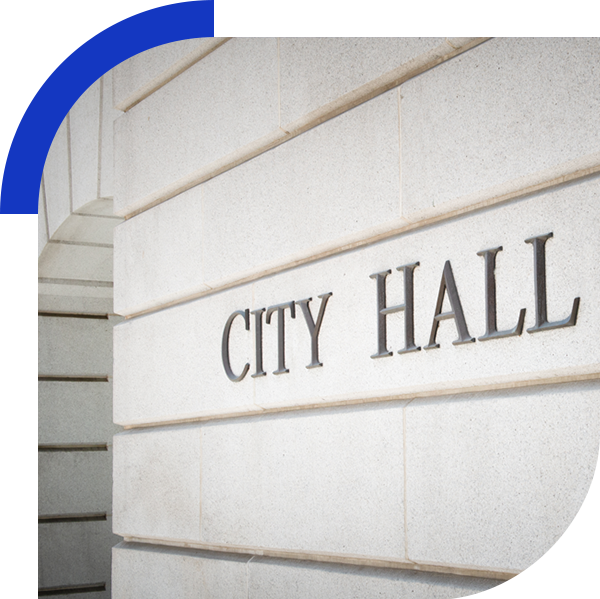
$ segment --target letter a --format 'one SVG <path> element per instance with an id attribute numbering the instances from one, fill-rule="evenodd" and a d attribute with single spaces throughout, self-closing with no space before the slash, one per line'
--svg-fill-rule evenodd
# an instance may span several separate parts
<path id="1" fill-rule="evenodd" d="M 459 338 L 453 342 L 454 345 L 475 342 L 475 338 L 471 337 L 468 331 L 461 304 L 454 279 L 450 261 L 446 261 L 444 267 L 437 300 L 434 318 L 428 345 L 423 349 L 430 349 L 440 347 L 436 342 L 436 336 L 440 321 L 445 319 L 454 318 Z M 442 309 L 444 297 L 446 290 L 448 291 L 448 296 L 451 307 L 449 312 L 442 313 Z"/>

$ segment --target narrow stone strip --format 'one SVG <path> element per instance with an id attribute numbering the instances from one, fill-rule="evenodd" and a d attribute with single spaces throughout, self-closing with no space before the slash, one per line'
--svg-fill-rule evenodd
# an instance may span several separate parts
<path id="1" fill-rule="evenodd" d="M 106 591 L 106 582 L 98 582 L 98 583 L 75 585 L 48 587 L 43 587 L 38 589 L 38 596 L 48 596 L 65 595 L 81 593 Z"/>

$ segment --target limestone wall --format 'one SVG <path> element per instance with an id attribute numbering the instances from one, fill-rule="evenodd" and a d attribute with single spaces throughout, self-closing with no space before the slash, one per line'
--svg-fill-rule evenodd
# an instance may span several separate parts
<path id="1" fill-rule="evenodd" d="M 490 588 L 529 567 L 556 542 L 578 511 L 594 474 L 600 436 L 598 319 L 600 194 L 600 42 L 596 39 L 379 38 L 221 39 L 174 44 L 131 59 L 114 70 L 114 105 L 125 111 L 114 123 L 114 206 L 125 221 L 115 228 L 115 311 L 126 319 L 114 328 L 114 420 L 127 430 L 114 436 L 114 532 L 125 539 L 113 552 L 113 597 L 128 597 L 460 597 Z"/>

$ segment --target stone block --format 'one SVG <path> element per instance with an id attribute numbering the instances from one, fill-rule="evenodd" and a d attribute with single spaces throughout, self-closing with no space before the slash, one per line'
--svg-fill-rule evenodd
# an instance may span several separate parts
<path id="1" fill-rule="evenodd" d="M 116 231 L 117 250 L 115 263 L 116 311 L 126 314 L 159 301 L 206 289 L 204 285 L 295 253 L 394 218 L 399 215 L 399 163 L 397 127 L 397 98 L 395 92 L 390 92 L 256 158 L 121 224 Z"/>
<path id="2" fill-rule="evenodd" d="M 283 124 L 291 123 L 297 119 L 382 75 L 399 67 L 422 54 L 444 43 L 444 38 L 284 38 L 279 39 L 281 79 L 281 120 Z"/>
<path id="3" fill-rule="evenodd" d="M 121 220 L 119 217 L 114 216 L 113 209 L 113 200 L 110 198 L 100 198 L 86 204 L 77 210 L 77 214 L 83 214 L 95 216 L 101 215 L 116 218 L 114 219 Z"/>
<path id="4" fill-rule="evenodd" d="M 280 414 L 204 424 L 202 429 L 202 542 L 209 543 L 361 555 L 404 559 L 403 480 L 403 448 L 402 401 L 387 405 L 345 408 L 335 410 Z"/>
<path id="5" fill-rule="evenodd" d="M 74 514 L 111 512 L 111 503 L 112 451 L 40 451 L 38 455 L 38 514 L 43 515 Z"/>
<path id="6" fill-rule="evenodd" d="M 48 587 L 105 582 L 110 590 L 111 558 L 111 548 L 121 540 L 111 532 L 111 517 L 104 521 L 64 522 L 39 524 L 38 549 L 38 587 Z"/>
<path id="7" fill-rule="evenodd" d="M 73 210 L 76 210 L 88 202 L 98 198 L 98 181 L 100 116 L 101 83 L 100 78 L 88 88 L 72 107 L 70 111 L 71 153 L 72 175 Z"/>
<path id="8" fill-rule="evenodd" d="M 124 423 L 145 422 L 148 418 L 165 421 L 175 419 L 181 414 L 194 415 L 202 404 L 208 410 L 218 414 L 224 409 L 242 408 L 252 405 L 252 397 L 246 386 L 234 385 L 226 376 L 221 360 L 221 336 L 224 324 L 232 312 L 251 305 L 252 297 L 251 286 L 246 286 L 231 293 L 221 294 L 156 314 L 122 322 L 114 328 L 114 421 L 119 424 Z M 237 317 L 231 328 L 231 361 L 235 368 L 246 363 L 252 355 L 252 339 L 244 328 L 243 319 Z M 214 326 L 219 328 L 218 339 L 214 337 Z M 152 391 L 148 393 L 149 376 L 152 380 Z"/>
<path id="9" fill-rule="evenodd" d="M 40 188 L 38 206 L 38 257 L 40 256 L 48 241 L 48 226 L 45 205 L 45 201 L 43 193 L 43 184 Z"/>
<path id="10" fill-rule="evenodd" d="M 195 188 L 120 224 L 115 230 L 116 259 L 115 264 L 116 295 L 115 311 L 126 315 L 134 308 L 139 308 L 160 298 L 179 296 L 187 290 L 209 289 L 203 283 L 203 257 L 204 233 L 202 225 L 202 206 L 199 196 L 200 188 Z"/>
<path id="11" fill-rule="evenodd" d="M 70 161 L 67 116 L 58 128 L 46 158 L 43 172 L 49 230 L 50 238 L 71 212 Z"/>
<path id="12" fill-rule="evenodd" d="M 38 310 L 42 312 L 61 312 L 76 313 L 113 314 L 113 286 L 83 285 L 39 282 L 38 287 Z"/>
<path id="13" fill-rule="evenodd" d="M 273 559 L 256 557 L 248 564 L 248 599 L 303 599 L 307 598 L 352 599 L 376 597 L 380 599 L 396 599 L 400 597 L 410 597 L 416 599 L 451 599 L 472 595 L 498 586 L 502 581 L 403 570 L 334 564 L 326 564 L 302 561 Z"/>
<path id="14" fill-rule="evenodd" d="M 39 342 L 38 361 L 39 374 L 60 376 L 67 375 L 77 375 L 106 376 L 112 374 L 112 322 L 107 319 L 100 319 L 39 316 L 38 321 Z"/>
<path id="15" fill-rule="evenodd" d="M 202 185 L 204 255 L 206 281 L 210 282 L 284 257 L 399 217 L 399 163 L 397 94 L 393 91 L 368 102 Z"/>
<path id="16" fill-rule="evenodd" d="M 525 569 L 542 556 L 560 537 L 572 521 L 586 495 L 596 467 L 600 434 L 600 383 L 595 381 L 529 390 L 514 390 L 414 401 L 406 408 L 406 450 L 407 472 L 406 482 L 408 557 L 413 560 L 518 570 Z"/>
<path id="17" fill-rule="evenodd" d="M 54 234 L 53 239 L 57 241 L 65 241 L 75 243 L 82 242 L 88 244 L 94 244 L 113 245 L 113 229 L 119 221 L 111 218 L 105 218 L 101 216 L 95 216 L 72 214 L 59 228 Z"/>
<path id="18" fill-rule="evenodd" d="M 147 195 L 175 182 L 204 166 L 277 129 L 278 125 L 278 94 L 277 39 L 239 38 L 227 43 L 188 69 L 115 121 L 115 211 L 121 215 L 127 214 L 131 206 L 143 200 Z"/>
<path id="19" fill-rule="evenodd" d="M 600 322 L 595 316 L 595 302 L 600 293 L 598 251 L 600 177 L 596 177 L 490 209 L 440 223 L 306 265 L 120 324 L 115 330 L 115 354 L 120 376 L 115 381 L 116 422 L 123 425 L 247 410 L 367 398 L 393 397 L 403 393 L 473 386 L 478 381 L 494 384 L 511 377 L 540 378 L 541 373 L 566 372 L 598 364 L 600 356 L 596 340 L 600 335 Z M 500 331 L 516 326 L 521 309 L 526 309 L 523 333 L 517 336 L 453 345 L 458 336 L 454 319 L 441 320 L 435 341 L 440 347 L 398 355 L 405 344 L 403 311 L 387 317 L 387 348 L 393 355 L 372 360 L 378 349 L 377 284 L 369 275 L 391 269 L 387 285 L 387 306 L 393 306 L 404 302 L 403 275 L 395 268 L 420 261 L 414 272 L 414 343 L 422 349 L 429 344 L 445 262 L 450 261 L 469 334 L 476 339 L 486 334 L 485 261 L 477 252 L 503 246 L 496 259 L 497 325 Z M 317 319 L 322 294 L 331 293 L 319 334 L 319 359 L 324 367 L 307 369 L 311 362 L 311 337 L 300 306 L 296 305 L 296 318 L 285 312 L 285 362 L 289 373 L 273 376 L 278 367 L 278 327 L 275 314 L 269 326 L 263 313 L 263 366 L 266 376 L 251 377 L 256 371 L 254 317 L 250 316 L 250 331 L 245 330 L 240 316 L 233 323 L 230 344 L 232 370 L 239 375 L 245 363 L 250 363 L 248 374 L 239 383 L 228 380 L 221 360 L 221 345 L 226 319 L 236 310 L 256 310 L 311 297 L 312 318 Z M 537 322 L 533 248 L 524 240 L 551 232 L 555 235 L 546 242 L 546 265 L 548 318 L 552 322 L 569 317 L 575 298 L 581 297 L 576 326 L 530 333 L 526 332 Z M 449 307 L 446 292 L 443 311 Z"/>
<path id="20" fill-rule="evenodd" d="M 51 243 L 39 260 L 39 271 L 43 274 L 43 278 L 58 279 L 68 279 L 87 282 L 96 281 L 112 283 L 113 275 L 113 251 L 112 247 L 87 246 L 58 243 Z"/>
<path id="21" fill-rule="evenodd" d="M 112 423 L 112 382 L 82 382 L 44 381 L 38 383 L 38 444 L 71 444 L 111 442 L 112 436 L 121 429 Z"/>
<path id="22" fill-rule="evenodd" d="M 112 106 L 118 106 L 138 90 L 197 47 L 205 40 L 200 38 L 177 41 L 161 45 L 135 55 L 115 67 L 113 71 L 114 89 L 112 100 Z"/>
<path id="23" fill-rule="evenodd" d="M 497 38 L 489 41 L 401 85 L 402 159 L 402 206 L 405 215 L 489 188 L 600 151 L 600 74 L 595 67 L 600 58 L 600 41 L 596 38 Z"/>
<path id="24" fill-rule="evenodd" d="M 196 425 L 175 428 L 122 433 L 114 436 L 113 504 L 114 514 L 114 532 L 123 536 L 135 536 L 193 541 L 200 541 L 200 432 Z"/>
<path id="25" fill-rule="evenodd" d="M 104 75 L 102 79 L 103 85 L 103 90 L 101 112 L 102 126 L 101 130 L 100 163 L 100 197 L 105 198 L 112 198 L 114 194 L 114 121 L 124 113 L 113 108 L 113 91 L 114 69 Z"/>
<path id="26" fill-rule="evenodd" d="M 247 586 L 246 565 L 252 556 L 244 556 L 221 554 L 168 547 L 154 547 L 143 544 L 121 543 L 113 549 L 113 599 L 163 599 L 167 597 L 176 597 L 180 599 L 247 599 Z"/>

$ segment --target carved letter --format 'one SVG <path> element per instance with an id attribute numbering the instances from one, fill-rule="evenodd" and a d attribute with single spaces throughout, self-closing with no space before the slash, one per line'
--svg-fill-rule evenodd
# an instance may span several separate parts
<path id="1" fill-rule="evenodd" d="M 270 324 L 272 314 L 277 310 L 278 318 L 278 369 L 272 373 L 275 374 L 282 374 L 290 371 L 285 366 L 285 327 L 284 312 L 286 308 L 290 308 L 291 317 L 295 319 L 295 304 L 293 301 L 269 307 L 266 313 L 266 323 Z"/>
<path id="2" fill-rule="evenodd" d="M 453 318 L 460 338 L 452 342 L 454 345 L 475 342 L 475 338 L 471 337 L 468 331 L 461 304 L 454 279 L 450 261 L 446 261 L 444 268 L 437 300 L 434 318 L 428 345 L 423 349 L 430 349 L 440 347 L 436 342 L 436 336 L 440 320 Z M 450 311 L 445 313 L 441 313 L 444 297 L 446 290 L 448 291 L 448 296 L 451 307 Z"/>
<path id="3" fill-rule="evenodd" d="M 387 334 L 386 319 L 387 315 L 395 312 L 404 311 L 405 347 L 397 352 L 400 354 L 421 350 L 414 344 L 414 308 L 413 275 L 414 270 L 419 264 L 419 262 L 411 264 L 397 267 L 397 271 L 403 271 L 404 275 L 404 293 L 405 303 L 400 305 L 386 307 L 386 277 L 391 274 L 391 270 L 381 272 L 370 275 L 370 278 L 376 279 L 377 283 L 377 296 L 378 352 L 370 357 L 374 359 L 392 355 L 392 352 L 387 350 Z"/>
<path id="4" fill-rule="evenodd" d="M 536 323 L 534 327 L 527 329 L 527 333 L 549 330 L 571 326 L 575 326 L 577 317 L 580 300 L 579 296 L 574 299 L 572 309 L 570 316 L 561 321 L 549 322 L 547 316 L 546 274 L 545 259 L 545 245 L 547 240 L 553 236 L 552 231 L 548 234 L 530 238 L 524 241 L 533 245 L 534 253 L 534 271 L 535 285 L 536 307 Z"/>
<path id="5" fill-rule="evenodd" d="M 225 326 L 222 339 L 222 359 L 224 368 L 228 378 L 234 382 L 239 382 L 244 378 L 248 371 L 249 367 L 249 363 L 246 363 L 241 374 L 237 376 L 234 374 L 231 368 L 229 353 L 229 338 L 231 326 L 235 318 L 239 315 L 244 318 L 245 326 L 246 330 L 249 330 L 250 326 L 249 317 L 249 309 L 244 310 L 239 310 L 231 314 L 228 319 Z"/>
<path id="6" fill-rule="evenodd" d="M 484 257 L 485 263 L 486 314 L 486 334 L 478 338 L 481 341 L 506 337 L 521 335 L 524 323 L 526 309 L 521 309 L 517 325 L 513 329 L 501 331 L 497 331 L 496 310 L 496 291 L 495 270 L 496 254 L 502 250 L 502 246 L 495 248 L 481 251 L 476 254 Z"/>
<path id="7" fill-rule="evenodd" d="M 297 301 L 296 304 L 300 305 L 311 337 L 311 363 L 305 367 L 308 369 L 318 367 L 324 365 L 319 361 L 318 354 L 318 338 L 323 318 L 327 303 L 332 294 L 331 292 L 318 296 L 321 300 L 316 326 L 315 324 L 310 309 L 308 305 L 312 298 Z"/>
<path id="8" fill-rule="evenodd" d="M 263 353 L 262 330 L 262 313 L 265 312 L 265 307 L 251 312 L 255 318 L 255 350 L 256 372 L 250 376 L 254 378 L 261 376 L 265 376 L 267 374 L 263 369 Z"/>

